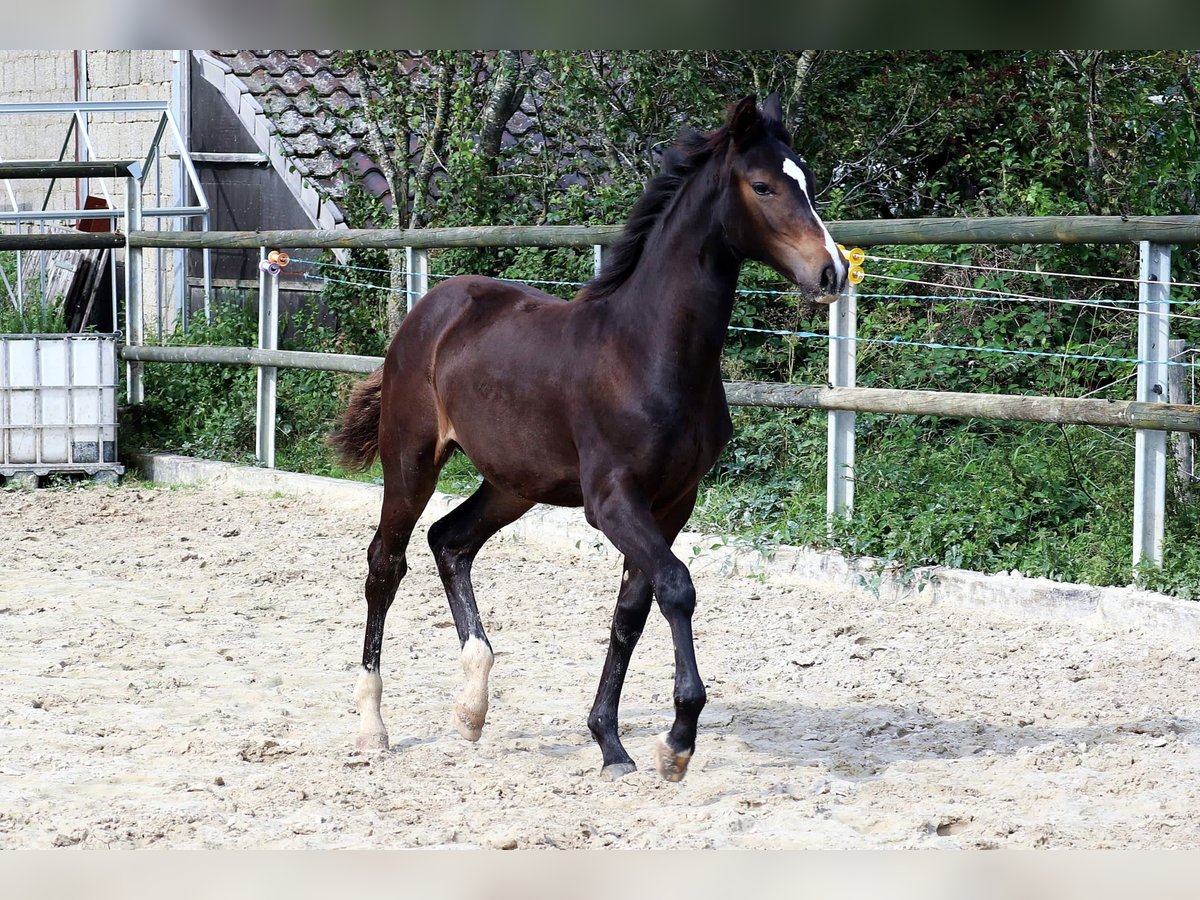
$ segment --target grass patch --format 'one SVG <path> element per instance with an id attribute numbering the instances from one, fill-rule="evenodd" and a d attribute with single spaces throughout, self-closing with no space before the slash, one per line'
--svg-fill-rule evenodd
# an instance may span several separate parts
<path id="1" fill-rule="evenodd" d="M 854 514 L 828 531 L 825 518 L 825 433 L 822 413 L 786 415 L 764 409 L 735 410 L 735 437 L 713 472 L 704 480 L 691 528 L 748 537 L 761 546 L 780 543 L 812 546 L 909 565 L 945 565 L 989 573 L 1016 570 L 1024 575 L 1101 585 L 1128 585 L 1132 579 L 1133 453 L 1122 434 L 1088 428 L 1009 423 L 959 423 L 926 417 L 860 416 L 857 452 L 857 477 Z M 1200 597 L 1200 555 L 1193 537 L 1200 529 L 1196 503 L 1184 500 L 1176 486 L 1170 494 L 1164 568 L 1138 571 L 1137 583 L 1188 599 Z"/>

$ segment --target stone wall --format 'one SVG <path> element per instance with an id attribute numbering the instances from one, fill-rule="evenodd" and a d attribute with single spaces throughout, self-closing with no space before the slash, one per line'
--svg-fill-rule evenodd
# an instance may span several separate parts
<path id="1" fill-rule="evenodd" d="M 60 102 L 74 100 L 74 63 L 72 51 L 0 51 L 0 103 Z M 59 154 L 69 123 L 65 116 L 6 116 L 0 117 L 0 157 L 6 160 L 23 159 L 55 159 Z M 15 181 L 10 184 L 21 209 L 41 209 L 47 186 L 45 182 Z M 74 205 L 74 183 L 56 184 L 49 207 L 61 209 L 68 204 Z M 6 211 L 11 209 L 11 198 L 5 189 L 0 195 L 0 203 Z"/>

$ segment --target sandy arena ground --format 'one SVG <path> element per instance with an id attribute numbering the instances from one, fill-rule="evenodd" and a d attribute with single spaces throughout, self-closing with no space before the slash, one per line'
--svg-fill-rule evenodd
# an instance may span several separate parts
<path id="1" fill-rule="evenodd" d="M 489 723 L 479 744 L 468 744 L 450 726 L 451 700 L 458 687 L 457 641 L 423 533 L 413 536 L 410 568 L 389 618 L 384 653 L 384 711 L 394 751 L 365 757 L 354 751 L 353 689 L 361 650 L 365 553 L 377 510 L 212 488 L 133 488 L 0 492 L 0 847 L 823 847 L 1194 847 L 1200 845 L 1200 636 L 1007 617 L 805 585 L 698 576 L 697 651 L 709 692 L 696 758 L 683 784 L 664 784 L 653 771 L 653 740 L 671 721 L 672 656 L 666 623 L 655 611 L 634 660 L 621 711 L 626 745 L 642 768 L 618 783 L 604 782 L 585 721 L 603 660 L 619 564 L 508 539 L 488 546 L 476 566 L 476 593 L 497 655 Z"/>

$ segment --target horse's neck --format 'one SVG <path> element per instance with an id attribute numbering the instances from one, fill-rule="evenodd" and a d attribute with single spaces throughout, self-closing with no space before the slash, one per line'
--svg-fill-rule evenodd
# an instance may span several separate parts
<path id="1" fill-rule="evenodd" d="M 695 189 L 690 197 L 681 197 L 669 216 L 648 239 L 638 267 L 623 289 L 623 318 L 633 326 L 658 360 L 693 370 L 699 375 L 718 365 L 732 309 L 740 262 L 725 242 L 718 222 L 711 220 L 711 199 Z M 701 187 L 693 184 L 683 189 Z"/>

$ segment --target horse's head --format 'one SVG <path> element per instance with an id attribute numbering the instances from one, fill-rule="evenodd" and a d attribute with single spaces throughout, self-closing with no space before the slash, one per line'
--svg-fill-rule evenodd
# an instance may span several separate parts
<path id="1" fill-rule="evenodd" d="M 783 121 L 778 94 L 770 95 L 760 111 L 753 96 L 744 99 L 730 108 L 726 127 L 729 140 L 724 208 L 720 212 L 726 235 L 733 246 L 742 256 L 767 264 L 798 287 L 809 298 L 829 304 L 845 289 L 848 267 L 815 209 L 814 179 L 808 167 L 793 151 Z"/>

